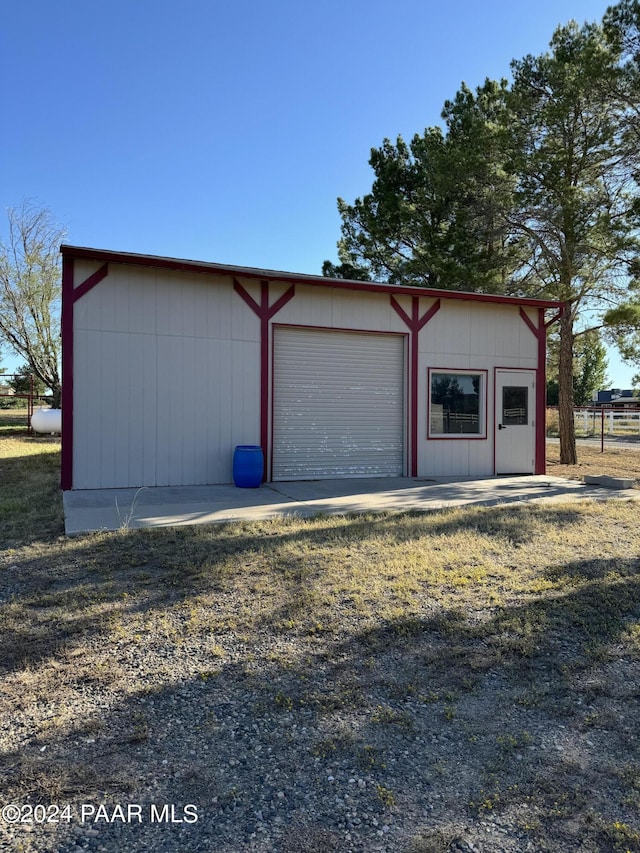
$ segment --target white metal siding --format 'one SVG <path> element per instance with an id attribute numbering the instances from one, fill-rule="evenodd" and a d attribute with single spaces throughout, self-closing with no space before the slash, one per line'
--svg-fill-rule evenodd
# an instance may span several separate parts
<path id="1" fill-rule="evenodd" d="M 234 445 L 259 443 L 260 371 L 259 321 L 233 290 L 233 281 L 112 264 L 105 279 L 75 303 L 73 487 L 77 489 L 229 483 L 231 479 Z M 97 266 L 78 265 L 77 283 L 87 277 Z M 256 299 L 259 286 L 246 286 Z"/>
<path id="2" fill-rule="evenodd" d="M 521 317 L 518 305 L 483 304 L 464 301 L 458 302 L 442 298 L 440 309 L 421 331 L 419 340 L 418 399 L 418 475 L 432 477 L 451 476 L 485 477 L 494 475 L 494 368 L 507 366 L 534 369 L 537 365 L 537 340 Z M 487 370 L 487 439 L 428 439 L 428 368 L 439 369 Z M 538 322 L 533 309 L 525 309 L 533 321 Z"/>
<path id="3" fill-rule="evenodd" d="M 404 473 L 404 416 L 405 402 L 404 337 L 400 335 L 288 328 L 275 328 L 274 393 L 273 480 L 317 479 L 339 477 L 400 476 Z"/>
<path id="4" fill-rule="evenodd" d="M 407 327 L 392 307 L 388 294 L 343 290 L 335 288 L 302 286 L 296 286 L 295 297 L 276 315 L 274 322 L 280 326 L 311 326 L 337 329 L 364 330 L 368 332 L 377 332 L 406 334 Z M 402 304 L 411 316 L 411 303 L 406 299 Z M 434 301 L 424 299 L 424 310 Z M 273 301 L 277 298 L 274 292 Z"/>

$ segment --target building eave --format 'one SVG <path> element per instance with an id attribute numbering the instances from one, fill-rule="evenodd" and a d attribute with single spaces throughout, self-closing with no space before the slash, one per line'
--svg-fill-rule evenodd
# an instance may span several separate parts
<path id="1" fill-rule="evenodd" d="M 122 264 L 211 275 L 236 277 L 246 279 L 361 291 L 489 303 L 527 306 L 560 310 L 564 304 L 559 301 L 462 291 L 446 290 L 332 278 L 299 273 L 198 261 L 186 259 L 100 249 L 64 244 L 59 248 L 63 257 L 107 263 Z"/>

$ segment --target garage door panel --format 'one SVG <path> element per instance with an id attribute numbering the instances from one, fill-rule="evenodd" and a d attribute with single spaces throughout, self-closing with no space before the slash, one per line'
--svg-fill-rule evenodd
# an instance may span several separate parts
<path id="1" fill-rule="evenodd" d="M 275 330 L 273 480 L 343 477 L 396 476 L 404 474 L 404 340 L 402 336 L 286 328 Z"/>

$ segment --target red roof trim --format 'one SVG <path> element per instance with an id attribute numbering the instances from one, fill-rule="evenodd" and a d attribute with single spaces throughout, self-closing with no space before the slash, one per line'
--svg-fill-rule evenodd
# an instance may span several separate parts
<path id="1" fill-rule="evenodd" d="M 100 261 L 208 274 L 273 281 L 295 284 L 302 284 L 399 295 L 406 295 L 501 304 L 524 305 L 560 309 L 564 303 L 558 301 L 544 300 L 459 291 L 440 290 L 411 286 L 392 285 L 384 283 L 368 282 L 334 279 L 311 275 L 194 261 L 190 260 L 72 246 L 63 244 L 60 249 L 63 257 Z"/>

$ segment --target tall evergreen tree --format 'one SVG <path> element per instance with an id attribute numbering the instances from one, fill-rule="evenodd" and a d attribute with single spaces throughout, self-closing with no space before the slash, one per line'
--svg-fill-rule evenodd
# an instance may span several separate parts
<path id="1" fill-rule="evenodd" d="M 606 389 L 610 383 L 607 374 L 608 361 L 606 348 L 603 343 L 600 330 L 591 330 L 575 336 L 573 358 L 573 378 L 574 400 L 576 406 L 588 406 L 594 398 L 595 391 Z M 547 347 L 547 405 L 558 406 L 558 375 L 560 342 L 558 333 L 552 330 Z"/>
<path id="2" fill-rule="evenodd" d="M 350 204 L 339 198 L 338 205 L 342 220 L 342 237 L 338 244 L 340 261 L 345 264 L 368 270 L 373 279 L 429 287 L 488 292 L 506 292 L 518 262 L 516 243 L 506 232 L 504 210 L 511 202 L 514 180 L 504 169 L 503 146 L 507 89 L 506 82 L 487 82 L 474 93 L 464 85 L 452 101 L 445 103 L 442 115 L 446 128 L 430 127 L 407 144 L 400 136 L 394 145 L 386 139 L 381 148 L 372 150 L 370 160 L 375 176 L 371 192 Z"/>
<path id="3" fill-rule="evenodd" d="M 622 0 L 615 6 L 609 7 L 604 18 L 605 35 L 620 54 L 620 73 L 614 82 L 613 95 L 621 100 L 626 106 L 624 130 L 630 164 L 637 181 L 639 168 L 637 151 L 640 147 L 640 2 L 636 0 Z M 637 254 L 628 265 L 628 297 L 605 314 L 605 323 L 610 332 L 609 336 L 617 345 L 624 360 L 631 364 L 640 365 L 640 258 Z M 640 213 L 640 198 L 636 196 L 634 212 L 637 217 Z"/>
<path id="4" fill-rule="evenodd" d="M 560 321 L 559 382 L 561 461 L 575 464 L 573 356 L 576 336 L 620 320 L 607 312 L 628 298 L 627 267 L 637 251 L 638 201 L 638 145 L 629 144 L 633 131 L 633 81 L 625 64 L 621 38 L 608 37 L 600 25 L 571 23 L 556 30 L 547 53 L 512 62 L 513 84 L 487 82 L 474 93 L 464 86 L 443 109 L 444 129 L 429 128 L 408 145 L 401 139 L 373 150 L 370 162 L 376 175 L 371 193 L 351 204 L 338 200 L 343 225 L 339 249 L 340 260 L 368 270 L 373 278 L 434 287 L 537 296 L 565 301 L 567 307 Z"/>
<path id="5" fill-rule="evenodd" d="M 339 243 L 339 258 L 343 265 L 366 269 L 372 279 L 436 287 L 441 286 L 443 258 L 449 212 L 449 202 L 444 181 L 446 152 L 445 140 L 439 128 L 428 128 L 422 136 L 416 135 L 409 145 L 399 136 L 395 145 L 385 139 L 381 148 L 372 150 L 370 161 L 375 177 L 371 192 L 350 204 L 339 198 L 338 206 L 342 219 L 342 237 Z"/>
<path id="6" fill-rule="evenodd" d="M 512 108 L 510 169 L 517 179 L 516 203 L 509 217 L 511 227 L 529 241 L 527 264 L 521 270 L 523 292 L 564 301 L 567 307 L 560 320 L 559 397 L 561 460 L 569 464 L 577 462 L 573 416 L 574 397 L 572 368 L 576 327 L 591 316 L 596 327 L 602 324 L 605 311 L 625 297 L 626 288 L 623 274 L 636 246 L 633 224 L 635 183 L 629 163 L 623 129 L 628 108 L 613 93 L 619 74 L 619 54 L 605 38 L 601 26 L 569 24 L 556 30 L 547 54 L 511 63 L 514 79 L 511 89 Z"/>

